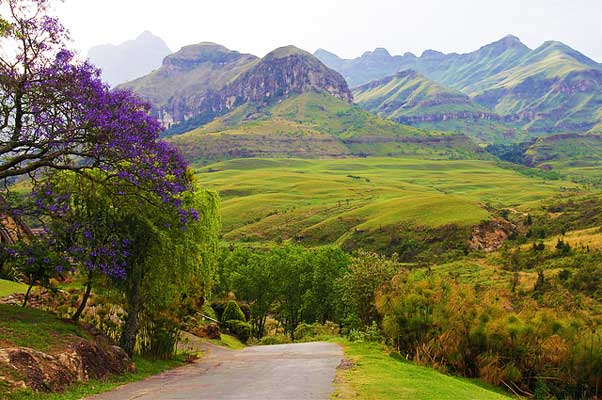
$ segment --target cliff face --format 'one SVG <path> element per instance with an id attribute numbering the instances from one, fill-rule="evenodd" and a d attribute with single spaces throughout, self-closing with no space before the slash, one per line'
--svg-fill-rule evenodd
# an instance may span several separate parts
<path id="1" fill-rule="evenodd" d="M 224 89 L 223 94 L 227 104 L 235 97 L 239 103 L 249 102 L 263 103 L 292 94 L 299 94 L 311 91 L 322 91 L 347 102 L 351 102 L 353 98 L 347 84 L 341 75 L 327 67 L 310 54 L 290 46 L 278 49 L 269 54 L 256 65 L 231 84 Z"/>
<path id="2" fill-rule="evenodd" d="M 362 92 L 380 96 L 391 87 L 379 81 L 354 88 L 355 99 L 364 108 L 375 111 L 404 123 L 446 122 L 438 125 L 436 129 L 453 130 L 465 121 L 494 121 L 501 124 L 512 124 L 509 128 L 536 134 L 591 130 L 602 122 L 599 111 L 602 100 L 602 65 L 560 42 L 546 42 L 534 50 L 530 49 L 513 36 L 506 37 L 468 54 L 446 54 L 428 49 L 419 58 L 409 53 L 402 56 L 391 56 L 382 51 L 368 52 L 361 57 L 351 60 L 341 59 L 323 50 L 315 53 L 345 76 L 348 81 L 357 84 L 395 74 L 399 70 L 412 69 L 419 72 L 423 78 L 439 85 L 436 91 L 428 93 L 434 102 L 423 101 L 418 92 L 403 91 L 386 93 L 387 101 L 380 104 L 370 99 L 366 102 Z M 472 104 L 458 102 L 461 98 L 458 93 L 468 96 Z M 484 132 L 491 131 L 487 126 L 478 129 Z M 369 85 L 382 87 L 380 92 Z M 445 106 L 437 109 L 433 109 L 433 105 Z M 449 96 L 452 91 L 456 92 L 453 98 Z M 447 92 L 445 96 L 440 96 L 441 92 Z"/>
<path id="3" fill-rule="evenodd" d="M 153 113 L 168 128 L 168 134 L 182 133 L 207 123 L 216 117 L 248 102 L 265 104 L 285 98 L 293 94 L 299 94 L 312 91 L 323 92 L 347 102 L 352 102 L 352 96 L 347 84 L 341 75 L 327 67 L 311 54 L 290 46 L 277 49 L 261 59 L 251 55 L 238 53 L 212 43 L 203 43 L 193 46 L 188 46 L 165 59 L 160 69 L 145 77 L 125 85 L 149 100 L 153 106 Z"/>

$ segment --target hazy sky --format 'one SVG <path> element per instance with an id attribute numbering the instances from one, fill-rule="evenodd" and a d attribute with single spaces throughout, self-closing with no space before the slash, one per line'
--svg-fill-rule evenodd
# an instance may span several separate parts
<path id="1" fill-rule="evenodd" d="M 344 0 L 303 0 L 297 1 L 269 0 L 66 0 L 58 6 L 56 12 L 71 31 L 76 47 L 84 53 L 93 45 L 109 43 L 117 44 L 136 37 L 146 29 L 163 38 L 174 51 L 185 45 L 205 41 L 216 42 L 232 49 L 261 56 L 277 46 L 292 44 L 312 52 L 321 47 L 347 58 L 355 57 L 376 47 L 386 47 L 393 55 L 410 51 L 419 54 L 427 48 L 448 52 L 469 52 L 508 34 L 514 34 L 530 47 L 536 47 L 546 40 L 560 40 L 602 63 L 602 0 Z"/>

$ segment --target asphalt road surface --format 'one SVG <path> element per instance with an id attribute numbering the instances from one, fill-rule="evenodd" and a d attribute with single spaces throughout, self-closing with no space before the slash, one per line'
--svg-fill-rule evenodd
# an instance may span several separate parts
<path id="1" fill-rule="evenodd" d="M 95 400 L 157 400 L 196 399 L 227 400 L 234 399 L 257 400 L 301 400 L 312 399 L 327 400 L 332 392 L 336 368 L 343 358 L 343 351 L 335 343 L 309 343 L 251 347 L 238 351 L 231 351 L 211 346 L 208 355 L 198 362 L 137 382 L 122 386 L 110 392 L 89 398 Z"/>

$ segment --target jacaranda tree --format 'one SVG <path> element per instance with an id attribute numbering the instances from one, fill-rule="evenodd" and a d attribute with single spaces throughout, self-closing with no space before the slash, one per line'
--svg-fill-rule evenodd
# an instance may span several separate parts
<path id="1" fill-rule="evenodd" d="M 148 115 L 149 106 L 127 90 L 111 90 L 100 78 L 98 70 L 87 62 L 80 62 L 67 48 L 68 34 L 58 20 L 48 15 L 51 0 L 3 0 L 0 4 L 0 156 L 0 181 L 47 170 L 72 170 L 82 172 L 96 168 L 117 176 L 131 184 L 137 191 L 141 188 L 154 193 L 164 202 L 177 204 L 177 195 L 185 189 L 184 175 L 186 166 L 177 151 L 164 142 L 158 140 L 161 129 L 160 124 Z"/>
<path id="2" fill-rule="evenodd" d="M 42 176 L 42 186 L 34 185 L 35 206 L 44 221 L 63 222 L 48 227 L 47 238 L 50 246 L 62 252 L 66 260 L 82 268 L 88 277 L 88 293 L 93 275 L 101 274 L 125 290 L 127 317 L 120 342 L 129 354 L 133 353 L 141 313 L 149 309 L 149 299 L 159 308 L 166 303 L 156 297 L 162 293 L 176 294 L 187 284 L 202 281 L 211 267 L 219 222 L 217 214 L 217 196 L 195 188 L 192 175 L 177 150 L 159 139 L 161 125 L 148 114 L 150 106 L 127 90 L 111 90 L 100 78 L 99 70 L 88 63 L 80 61 L 67 47 L 68 33 L 56 18 L 49 15 L 52 0 L 0 0 L 0 184 L 28 174 Z M 8 206 L 0 212 L 19 212 L 7 201 Z M 59 173 L 67 173 L 68 182 L 61 182 Z"/>

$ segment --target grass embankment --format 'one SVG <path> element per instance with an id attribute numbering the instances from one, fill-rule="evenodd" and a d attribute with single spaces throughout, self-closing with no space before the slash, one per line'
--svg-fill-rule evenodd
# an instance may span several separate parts
<path id="1" fill-rule="evenodd" d="M 208 342 L 213 344 L 217 346 L 225 347 L 234 350 L 240 350 L 246 347 L 239 339 L 233 336 L 222 333 L 220 339 L 207 339 Z"/>
<path id="2" fill-rule="evenodd" d="M 0 305 L 0 347 L 26 347 L 52 354 L 58 352 L 76 338 L 88 338 L 87 332 L 77 325 L 59 319 L 51 313 L 33 309 L 9 305 Z M 124 383 L 136 381 L 185 363 L 182 356 L 172 360 L 151 360 L 139 357 L 133 360 L 137 369 L 136 373 L 115 377 L 105 381 L 93 380 L 76 384 L 62 393 L 47 394 L 41 393 L 34 393 L 29 390 L 24 390 L 9 394 L 4 386 L 0 385 L 0 399 L 15 400 L 30 399 L 59 400 L 78 399 L 109 390 Z"/>
<path id="3" fill-rule="evenodd" d="M 150 376 L 158 374 L 164 371 L 184 364 L 184 360 L 182 356 L 171 360 L 152 360 L 138 357 L 134 359 L 137 371 L 138 372 L 134 373 L 112 378 L 106 381 L 92 380 L 74 385 L 62 393 L 33 393 L 30 391 L 24 391 L 8 395 L 3 398 L 0 392 L 0 399 L 13 400 L 76 400 L 111 390 L 118 386 L 128 383 L 138 381 Z"/>
<path id="4" fill-rule="evenodd" d="M 50 313 L 34 309 L 11 305 L 0 305 L 0 347 L 9 347 L 14 346 L 25 347 L 44 352 L 51 352 L 58 349 L 72 341 L 75 337 L 84 338 L 89 337 L 85 331 L 75 324 L 63 321 L 59 319 L 54 315 Z"/>
<path id="5" fill-rule="evenodd" d="M 27 285 L 20 283 L 4 280 L 0 279 L 0 298 L 8 296 L 12 294 L 19 293 L 25 293 L 27 289 Z"/>
<path id="6" fill-rule="evenodd" d="M 446 399 L 455 400 L 484 400 L 509 399 L 510 397 L 478 381 L 445 375 L 433 369 L 419 366 L 389 354 L 384 346 L 372 343 L 352 342 L 340 339 L 336 342 L 343 346 L 346 357 L 354 362 L 355 366 L 350 369 L 337 371 L 337 380 L 335 392 L 330 399 L 395 400 L 442 400 Z"/>

